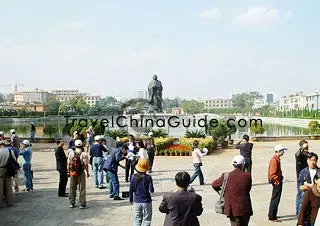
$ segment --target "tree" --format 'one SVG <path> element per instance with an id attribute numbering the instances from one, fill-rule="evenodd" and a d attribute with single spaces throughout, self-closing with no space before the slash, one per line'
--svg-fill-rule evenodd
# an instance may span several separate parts
<path id="1" fill-rule="evenodd" d="M 72 109 L 74 109 L 74 110 L 78 115 L 83 114 L 87 112 L 89 108 L 89 105 L 84 101 L 82 96 L 77 96 L 75 97 L 70 101 Z"/>
<path id="2" fill-rule="evenodd" d="M 219 121 L 217 126 L 213 128 L 209 127 L 212 135 L 213 139 L 220 143 L 224 141 L 225 141 L 226 137 L 227 139 L 228 133 L 228 128 L 227 124 L 223 121 Z"/>
<path id="3" fill-rule="evenodd" d="M 163 109 L 167 111 L 167 112 L 171 112 L 172 110 L 172 108 L 180 107 L 181 103 L 182 102 L 180 98 L 177 97 L 173 99 L 168 98 L 164 98 L 163 103 Z"/>
<path id="4" fill-rule="evenodd" d="M 59 107 L 59 110 L 58 111 L 60 115 L 67 114 L 69 111 L 70 106 L 71 108 L 71 103 L 68 101 L 61 103 Z"/>
<path id="5" fill-rule="evenodd" d="M 47 136 L 48 134 L 51 139 L 52 135 L 58 132 L 58 127 L 54 125 L 46 125 L 43 129 L 43 133 L 47 134 Z"/>
<path id="6" fill-rule="evenodd" d="M 309 122 L 308 126 L 311 133 L 311 134 L 315 134 L 318 133 L 320 129 L 320 125 L 318 121 L 314 120 L 313 120 Z"/>
<path id="7" fill-rule="evenodd" d="M 204 112 L 204 104 L 201 102 L 199 102 L 195 100 L 191 100 L 189 101 L 184 101 L 181 103 L 181 107 L 184 111 L 185 112 L 189 113 L 190 114 L 195 114 L 199 113 Z"/>
<path id="8" fill-rule="evenodd" d="M 234 94 L 232 97 L 233 107 L 240 108 L 245 113 L 249 112 L 252 108 L 255 100 L 261 100 L 263 99 L 263 95 L 256 91 L 251 91 L 249 92 Z"/>
<path id="9" fill-rule="evenodd" d="M 257 124 L 258 125 L 252 125 L 250 128 L 251 132 L 253 132 L 255 136 L 258 134 L 262 134 L 266 131 L 265 130 L 262 126 L 261 128 L 261 125 Z"/>
<path id="10" fill-rule="evenodd" d="M 52 97 L 48 99 L 44 104 L 44 105 L 48 106 L 48 114 L 53 115 L 58 115 L 60 106 L 62 104 L 54 97 Z"/>

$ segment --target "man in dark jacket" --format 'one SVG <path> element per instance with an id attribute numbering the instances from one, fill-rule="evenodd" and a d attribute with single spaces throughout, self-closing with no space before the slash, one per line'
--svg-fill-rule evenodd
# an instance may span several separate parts
<path id="1" fill-rule="evenodd" d="M 251 173 L 252 167 L 252 154 L 253 144 L 249 142 L 249 137 L 248 135 L 244 135 L 242 140 L 237 143 L 236 148 L 239 149 L 240 149 L 240 155 L 242 155 L 245 159 L 245 165 L 244 169 L 246 173 L 247 172 Z"/>
<path id="2" fill-rule="evenodd" d="M 59 183 L 58 196 L 61 197 L 68 197 L 68 193 L 66 193 L 66 187 L 68 179 L 67 168 L 67 157 L 64 151 L 63 146 L 64 148 L 64 143 L 62 140 L 58 140 L 57 143 L 58 146 L 57 147 L 55 150 L 56 164 L 56 169 L 59 173 L 60 175 L 59 179 Z"/>
<path id="3" fill-rule="evenodd" d="M 308 142 L 305 140 L 301 140 L 299 143 L 300 148 L 299 149 L 295 154 L 296 164 L 296 168 L 297 186 L 296 205 L 296 215 L 299 215 L 300 205 L 302 202 L 303 192 L 300 188 L 300 186 L 298 180 L 299 175 L 302 170 L 308 166 L 307 160 L 308 148 Z"/>
<path id="4" fill-rule="evenodd" d="M 252 178 L 250 173 L 243 171 L 245 164 L 245 160 L 243 156 L 239 155 L 234 157 L 232 162 L 235 169 L 229 173 L 225 190 L 225 196 L 224 194 L 226 217 L 230 218 L 231 226 L 248 226 L 250 218 L 253 214 L 250 193 L 252 185 Z M 219 178 L 211 183 L 214 190 L 218 192 L 222 189 L 224 178 L 224 174 Z"/>
<path id="5" fill-rule="evenodd" d="M 163 199 L 159 207 L 159 211 L 166 214 L 165 223 L 164 221 L 164 226 L 200 226 L 197 216 L 201 215 L 203 211 L 202 202 L 202 197 L 195 193 L 187 191 L 190 181 L 190 175 L 186 172 L 178 172 L 175 177 L 176 184 L 178 188 L 176 192 L 164 195 Z"/>

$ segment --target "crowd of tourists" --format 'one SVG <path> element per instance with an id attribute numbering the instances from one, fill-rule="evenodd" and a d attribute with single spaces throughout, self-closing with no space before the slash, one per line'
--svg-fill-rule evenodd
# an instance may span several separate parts
<path id="1" fill-rule="evenodd" d="M 79 209 L 87 209 L 86 190 L 86 182 L 90 175 L 89 171 L 92 170 L 94 186 L 98 189 L 105 189 L 107 183 L 109 188 L 109 198 L 115 200 L 122 200 L 127 197 L 133 206 L 135 215 L 134 225 L 151 225 L 153 211 L 151 194 L 155 191 L 153 184 L 152 170 L 156 148 L 152 132 L 145 140 L 136 140 L 134 136 L 130 135 L 128 140 L 123 143 L 118 138 L 116 148 L 107 148 L 107 141 L 103 136 L 95 135 L 91 126 L 84 135 L 76 130 L 68 144 L 68 154 L 65 153 L 65 142 L 61 139 L 56 142 L 57 146 L 55 150 L 56 168 L 59 173 L 58 197 L 68 197 L 70 208 L 76 208 L 76 193 L 79 192 Z M 253 212 L 250 193 L 252 186 L 252 155 L 253 145 L 249 140 L 249 136 L 244 135 L 242 140 L 236 144 L 236 148 L 240 150 L 240 154 L 234 157 L 231 163 L 234 168 L 231 172 L 224 173 L 211 183 L 212 188 L 218 193 L 220 197 L 215 206 L 216 213 L 223 214 L 229 219 L 232 226 L 248 226 Z M 203 213 L 202 196 L 196 193 L 191 185 L 198 176 L 200 185 L 204 185 L 204 177 L 201 169 L 202 165 L 202 158 L 208 154 L 208 149 L 199 149 L 199 142 L 194 140 L 192 151 L 192 161 L 195 171 L 191 177 L 187 172 L 180 172 L 175 175 L 176 191 L 164 195 L 158 210 L 166 215 L 164 226 L 200 226 L 198 218 Z M 5 139 L 2 131 L 0 131 L 0 189 L 1 205 L 3 201 L 9 206 L 13 206 L 12 190 L 19 191 L 18 170 L 23 170 L 25 186 L 24 191 L 29 192 L 33 190 L 32 175 L 32 146 L 29 140 L 21 141 L 12 128 L 10 139 Z M 299 150 L 295 153 L 296 163 L 297 190 L 296 199 L 296 214 L 298 218 L 297 226 L 315 226 L 319 217 L 318 211 L 320 204 L 320 169 L 317 165 L 318 155 L 309 151 L 308 141 L 302 140 L 299 144 Z M 282 173 L 281 159 L 288 149 L 279 143 L 274 148 L 274 154 L 270 160 L 268 170 L 268 181 L 272 187 L 268 216 L 270 222 L 281 222 L 278 216 L 278 209 L 281 197 L 284 177 Z M 129 192 L 126 197 L 124 192 L 121 198 L 119 192 L 120 188 L 118 173 L 119 166 L 125 170 L 125 180 L 129 186 Z M 23 159 L 22 168 L 17 163 L 20 155 Z M 69 180 L 69 194 L 65 189 Z M 124 165 L 120 164 L 124 160 Z"/>

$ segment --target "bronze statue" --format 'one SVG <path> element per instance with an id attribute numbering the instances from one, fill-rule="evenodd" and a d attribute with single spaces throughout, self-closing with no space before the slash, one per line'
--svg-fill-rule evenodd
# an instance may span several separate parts
<path id="1" fill-rule="evenodd" d="M 153 79 L 154 80 L 150 81 L 148 88 L 149 98 L 149 103 L 153 106 L 153 110 L 156 112 L 162 112 L 162 101 L 163 101 L 162 97 L 162 93 L 163 89 L 162 84 L 158 79 L 157 81 L 157 75 L 155 74 L 153 75 Z"/>

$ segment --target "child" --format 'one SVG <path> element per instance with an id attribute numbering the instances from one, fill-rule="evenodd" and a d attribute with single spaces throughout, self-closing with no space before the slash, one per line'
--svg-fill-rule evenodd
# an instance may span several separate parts
<path id="1" fill-rule="evenodd" d="M 144 226 L 150 226 L 152 217 L 152 202 L 150 193 L 154 192 L 153 182 L 151 176 L 146 174 L 149 169 L 149 164 L 147 159 L 140 159 L 137 164 L 135 168 L 137 173 L 132 176 L 130 184 L 129 195 L 130 199 L 130 203 L 134 202 L 135 214 L 135 221 L 134 226 L 141 226 L 144 219 Z M 134 193 L 134 198 L 133 196 Z"/>
<path id="2" fill-rule="evenodd" d="M 23 142 L 23 146 L 22 151 L 18 154 L 23 156 L 23 164 L 22 166 L 24 173 L 25 182 L 25 186 L 26 188 L 22 190 L 30 192 L 30 190 L 33 190 L 33 186 L 31 169 L 31 165 L 32 151 L 30 143 L 28 140 L 24 140 Z"/>

